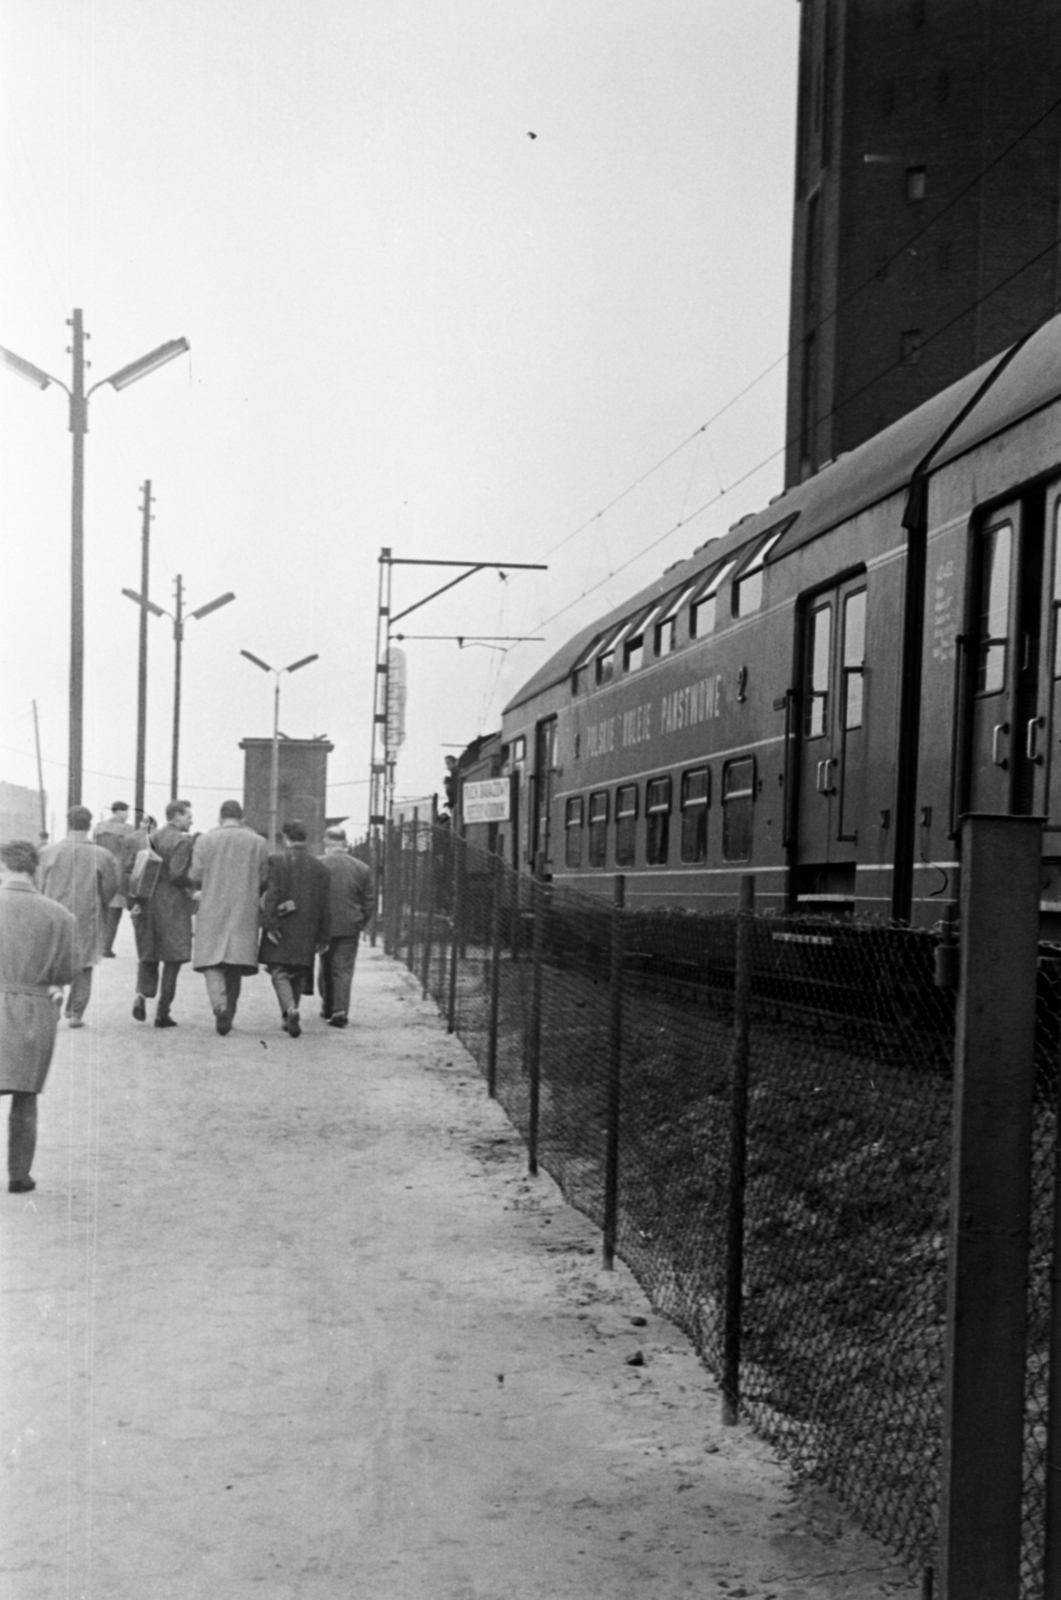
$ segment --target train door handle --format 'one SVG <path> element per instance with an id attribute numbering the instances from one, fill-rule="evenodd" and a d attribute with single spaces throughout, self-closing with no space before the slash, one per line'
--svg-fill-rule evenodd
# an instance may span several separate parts
<path id="1" fill-rule="evenodd" d="M 1029 763 L 1043 765 L 1043 756 L 1038 749 L 1038 738 L 1039 730 L 1045 727 L 1045 717 L 1037 716 L 1028 721 L 1026 733 L 1026 756 Z"/>
<path id="2" fill-rule="evenodd" d="M 1011 727 L 1007 721 L 994 726 L 992 741 L 992 761 L 995 766 L 1004 769 L 1008 768 L 1009 763 L 1007 757 L 1001 753 L 1001 744 L 1004 737 L 1008 736 Z"/>
<path id="3" fill-rule="evenodd" d="M 816 787 L 819 794 L 826 797 L 836 793 L 835 785 L 829 782 L 830 769 L 836 762 L 836 758 L 829 757 L 817 763 L 816 776 Z"/>

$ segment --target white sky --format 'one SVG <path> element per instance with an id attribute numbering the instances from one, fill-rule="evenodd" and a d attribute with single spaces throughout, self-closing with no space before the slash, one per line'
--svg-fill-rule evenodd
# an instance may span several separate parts
<path id="1" fill-rule="evenodd" d="M 399 797 L 441 791 L 446 751 L 498 726 L 504 701 L 569 635 L 781 488 L 798 13 L 796 0 L 70 0 L 0 0 L 0 343 L 69 383 L 68 316 L 83 309 L 94 382 L 172 337 L 187 336 L 192 352 L 119 394 L 104 386 L 91 400 L 86 455 L 85 802 L 98 811 L 134 792 L 138 611 L 119 591 L 139 588 L 141 483 L 152 480 L 151 599 L 168 608 L 180 572 L 189 610 L 232 588 L 238 600 L 185 630 L 180 785 L 208 826 L 221 799 L 242 793 L 241 737 L 272 734 L 272 680 L 238 655 L 241 646 L 279 667 L 317 650 L 321 660 L 282 681 L 280 727 L 292 737 L 331 737 L 329 810 L 365 827 L 380 547 L 405 557 L 549 563 L 548 573 L 477 574 L 407 620 L 412 633 L 545 635 L 508 651 L 409 640 L 407 737 L 396 772 Z M 65 395 L 38 391 L 0 369 L 0 608 L 0 779 L 36 787 L 32 700 L 38 701 L 49 810 L 61 820 L 66 791 L 71 448 Z M 157 813 L 168 796 L 174 654 L 170 622 L 151 618 L 146 806 Z M 444 569 L 395 568 L 393 610 L 400 611 L 453 576 Z M 598 513 L 769 368 L 748 395 L 603 516 Z"/>

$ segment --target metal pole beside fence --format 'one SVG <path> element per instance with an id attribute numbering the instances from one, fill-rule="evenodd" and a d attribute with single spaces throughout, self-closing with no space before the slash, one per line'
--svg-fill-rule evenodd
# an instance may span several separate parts
<path id="1" fill-rule="evenodd" d="M 729 1197 L 723 1334 L 722 1391 L 722 1422 L 728 1426 L 737 1423 L 739 1416 L 743 1283 L 744 1226 L 749 1078 L 749 1049 L 755 895 L 755 880 L 752 874 L 743 874 L 740 881 L 739 901 L 735 933 L 734 1006 L 731 1058 L 731 1109 L 729 1167 Z"/>
<path id="2" fill-rule="evenodd" d="M 417 890 L 419 851 L 419 809 L 414 808 L 411 826 L 411 848 L 408 877 L 409 889 L 409 940 L 407 966 L 410 973 L 415 973 L 416 960 L 415 955 L 416 945 Z"/>
<path id="3" fill-rule="evenodd" d="M 959 988 L 955 1056 L 945 1357 L 940 1543 L 941 1600 L 1016 1600 L 1020 1589 L 1021 1521 L 1030 1193 L 1042 819 L 1015 815 L 970 815 L 961 825 L 962 879 Z"/>
<path id="4" fill-rule="evenodd" d="M 1044 1573 L 1043 1596 L 1061 1595 L 1061 1063 L 1055 1063 L 1058 1078 L 1055 1090 L 1055 1152 L 1054 1195 L 1050 1312 L 1047 1425 L 1045 1456 L 1045 1504 Z"/>
<path id="5" fill-rule="evenodd" d="M 427 838 L 428 842 L 425 868 L 427 881 L 425 916 L 425 934 L 422 961 L 422 986 L 423 998 L 427 998 L 430 985 L 431 964 L 433 956 L 436 858 L 435 851 L 435 825 L 429 822 Z"/>
<path id="6" fill-rule="evenodd" d="M 614 881 L 613 911 L 610 920 L 610 959 L 609 992 L 610 1012 L 606 1128 L 604 1209 L 602 1263 L 605 1270 L 613 1270 L 617 1232 L 622 1051 L 622 1000 L 625 875 L 617 874 Z"/>
<path id="7" fill-rule="evenodd" d="M 453 860 L 451 941 L 447 1017 L 447 1033 L 453 1033 L 456 1027 L 457 973 L 462 934 L 461 926 L 463 907 L 463 866 L 464 840 L 457 836 L 454 828 L 452 836 Z"/>
<path id="8" fill-rule="evenodd" d="M 501 951 L 503 866 L 499 852 L 490 858 L 491 871 L 490 968 L 488 1040 L 487 1067 L 487 1088 L 489 1097 L 496 1098 L 496 1079 L 500 988 L 500 957 Z"/>
<path id="9" fill-rule="evenodd" d="M 546 891 L 543 883 L 535 878 L 530 885 L 532 916 L 532 965 L 530 1010 L 527 1033 L 527 1068 L 529 1079 L 528 1157 L 528 1170 L 531 1175 L 537 1175 L 540 1107 L 540 1075 L 545 899 Z"/>

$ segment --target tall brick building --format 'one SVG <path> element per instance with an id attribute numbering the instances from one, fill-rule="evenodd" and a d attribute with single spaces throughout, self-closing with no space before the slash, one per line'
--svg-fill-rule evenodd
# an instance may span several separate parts
<path id="1" fill-rule="evenodd" d="M 1061 306 L 1061 0 L 802 0 L 785 485 L 796 483 L 830 458 L 850 449 L 1001 349 Z"/>

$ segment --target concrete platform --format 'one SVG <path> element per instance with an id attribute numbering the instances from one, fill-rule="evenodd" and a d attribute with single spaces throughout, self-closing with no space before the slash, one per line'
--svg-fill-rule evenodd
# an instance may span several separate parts
<path id="1" fill-rule="evenodd" d="M 116 959 L 100 964 L 84 1030 L 63 1029 L 41 1108 L 36 1193 L 0 1201 L 0 1378 L 4 1395 L 0 1487 L 0 1600 L 611 1600 L 746 1597 L 762 1600 L 861 1600 L 914 1593 L 908 1578 L 819 1496 L 799 1492 L 747 1428 L 722 1428 L 718 1393 L 679 1333 L 651 1309 L 627 1271 L 602 1272 L 598 1235 L 545 1177 L 527 1178 L 524 1150 L 470 1061 L 401 968 L 368 947 L 358 961 L 353 1026 L 331 1031 L 307 1003 L 300 1040 L 283 1035 L 267 978 L 247 979 L 234 1033 L 216 1037 L 201 977 L 184 968 L 170 1032 L 132 1021 L 133 939 L 124 921 Z"/>

